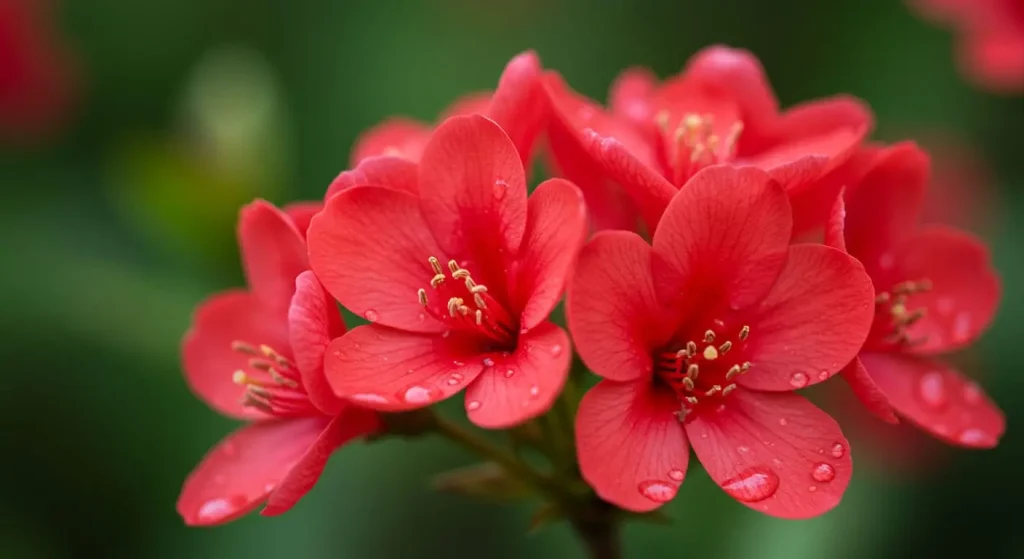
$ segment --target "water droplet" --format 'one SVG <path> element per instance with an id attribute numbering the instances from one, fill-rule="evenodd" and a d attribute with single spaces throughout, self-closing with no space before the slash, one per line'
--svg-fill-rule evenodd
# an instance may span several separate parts
<path id="1" fill-rule="evenodd" d="M 953 337 L 956 342 L 964 342 L 970 337 L 972 325 L 970 315 L 965 312 L 959 312 L 954 319 L 953 332 Z"/>
<path id="2" fill-rule="evenodd" d="M 465 377 L 462 374 L 458 373 L 453 373 L 450 377 L 456 380 L 461 380 Z"/>
<path id="3" fill-rule="evenodd" d="M 224 455 L 230 457 L 235 457 L 238 453 L 238 449 L 236 443 L 231 441 L 227 441 L 221 445 L 221 450 Z"/>
<path id="4" fill-rule="evenodd" d="M 452 364 L 457 367 L 461 367 L 465 366 L 465 363 L 457 360 L 453 360 Z"/>
<path id="5" fill-rule="evenodd" d="M 995 439 L 983 430 L 976 428 L 968 428 L 959 433 L 957 440 L 962 444 L 970 446 L 994 446 L 996 443 Z"/>
<path id="6" fill-rule="evenodd" d="M 979 385 L 974 382 L 969 382 L 964 386 L 963 393 L 963 398 L 965 402 L 971 405 L 978 404 L 982 398 L 982 391 Z"/>
<path id="7" fill-rule="evenodd" d="M 667 502 L 674 498 L 677 491 L 676 487 L 667 482 L 655 480 L 650 480 L 639 483 L 639 492 L 645 497 L 653 501 L 661 503 Z"/>
<path id="8" fill-rule="evenodd" d="M 448 338 L 451 334 L 451 330 L 446 330 L 441 333 L 441 337 L 444 338 Z"/>
<path id="9" fill-rule="evenodd" d="M 781 426 L 785 426 L 789 423 L 788 422 L 785 418 L 780 418 L 779 421 L 779 425 Z"/>
<path id="10" fill-rule="evenodd" d="M 447 384 L 453 386 L 459 384 L 459 379 L 454 378 L 450 378 L 447 380 Z"/>
<path id="11" fill-rule="evenodd" d="M 675 481 L 680 482 L 684 479 L 685 474 L 683 470 L 679 469 L 673 469 L 668 472 L 669 478 Z"/>
<path id="12" fill-rule="evenodd" d="M 273 492 L 276 488 L 276 482 L 271 482 L 264 485 L 264 492 L 268 493 Z"/>
<path id="13" fill-rule="evenodd" d="M 828 379 L 830 375 L 829 371 L 825 370 L 824 370 L 819 373 L 818 377 L 820 381 L 824 381 Z"/>
<path id="14" fill-rule="evenodd" d="M 814 480 L 823 483 L 832 481 L 835 477 L 836 473 L 834 467 L 826 463 L 817 463 L 812 470 L 812 476 Z"/>
<path id="15" fill-rule="evenodd" d="M 749 447 L 745 446 L 739 446 L 738 448 L 737 446 L 737 451 L 744 454 L 749 452 Z"/>
<path id="16" fill-rule="evenodd" d="M 354 394 L 348 397 L 349 400 L 362 403 L 379 404 L 385 404 L 389 401 L 384 396 L 377 394 L 366 393 L 362 394 Z"/>
<path id="17" fill-rule="evenodd" d="M 553 346 L 552 346 L 550 350 L 552 355 L 555 356 L 559 356 L 562 352 L 563 349 L 561 345 L 557 344 Z"/>
<path id="18" fill-rule="evenodd" d="M 540 394 L 540 390 L 538 385 L 532 385 L 529 390 L 529 392 L 532 397 L 536 397 Z"/>
<path id="19" fill-rule="evenodd" d="M 218 498 L 207 501 L 201 505 L 197 513 L 200 521 L 205 522 L 217 522 L 234 513 L 241 507 L 245 505 L 248 500 L 243 496 L 239 495 L 228 498 Z"/>
<path id="20" fill-rule="evenodd" d="M 508 368 L 510 369 L 507 369 L 504 375 L 506 378 L 510 378 L 514 376 L 515 372 L 514 369 Z"/>
<path id="21" fill-rule="evenodd" d="M 918 396 L 925 404 L 932 408 L 942 408 L 947 402 L 947 396 L 943 374 L 938 371 L 931 371 L 921 376 L 918 385 Z"/>
<path id="22" fill-rule="evenodd" d="M 501 199 L 505 196 L 508 186 L 507 181 L 499 179 L 495 181 L 493 189 L 493 193 L 496 199 Z"/>
<path id="23" fill-rule="evenodd" d="M 486 367 L 493 367 L 495 363 L 493 359 L 489 357 L 485 357 L 482 361 L 483 365 Z"/>
<path id="24" fill-rule="evenodd" d="M 841 443 L 835 443 L 831 448 L 831 454 L 833 457 L 838 459 L 844 457 L 846 449 Z"/>
<path id="25" fill-rule="evenodd" d="M 808 382 L 808 378 L 806 374 L 802 372 L 796 372 L 791 375 L 790 381 L 790 385 L 795 388 L 802 388 L 807 386 Z"/>
<path id="26" fill-rule="evenodd" d="M 408 404 L 426 404 L 431 402 L 437 397 L 436 390 L 432 388 L 417 385 L 413 385 L 406 389 L 399 397 Z"/>
<path id="27" fill-rule="evenodd" d="M 472 412 L 477 410 L 480 409 L 481 405 L 482 404 L 478 401 L 470 401 L 467 405 L 467 410 Z"/>
<path id="28" fill-rule="evenodd" d="M 812 493 L 816 492 L 818 487 L 813 485 L 808 487 L 808 491 Z"/>
<path id="29" fill-rule="evenodd" d="M 369 309 L 364 312 L 364 318 L 371 322 L 375 322 L 379 320 L 379 313 L 373 309 Z"/>
<path id="30" fill-rule="evenodd" d="M 779 477 L 775 472 L 767 468 L 759 468 L 748 469 L 739 475 L 723 483 L 722 488 L 731 496 L 740 501 L 750 503 L 761 501 L 774 495 L 779 485 Z"/>
<path id="31" fill-rule="evenodd" d="M 426 319 L 426 315 L 424 312 L 420 312 L 418 315 L 418 319 L 420 322 L 424 322 Z"/>
<path id="32" fill-rule="evenodd" d="M 709 436 L 710 435 L 706 432 L 702 432 L 700 436 L 703 439 L 707 439 Z"/>

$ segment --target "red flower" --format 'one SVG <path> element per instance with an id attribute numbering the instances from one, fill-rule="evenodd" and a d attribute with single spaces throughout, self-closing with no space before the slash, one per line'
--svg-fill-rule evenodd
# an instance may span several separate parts
<path id="1" fill-rule="evenodd" d="M 55 127 L 66 115 L 72 97 L 73 75 L 70 57 L 58 40 L 52 15 L 47 2 L 39 0 L 15 0 L 0 2 L 0 136 L 30 136 L 44 133 Z"/>
<path id="2" fill-rule="evenodd" d="M 936 20 L 956 27 L 960 33 L 959 60 L 963 72 L 981 86 L 991 90 L 1011 93 L 1024 91 L 1024 3 L 1019 0 L 912 0 L 912 4 L 923 14 Z"/>
<path id="3" fill-rule="evenodd" d="M 199 307 L 183 343 L 183 362 L 187 381 L 194 392 L 216 410 L 228 416 L 252 421 L 220 442 L 187 478 L 176 506 L 188 525 L 214 525 L 234 520 L 268 501 L 262 515 L 275 515 L 288 511 L 316 482 L 332 451 L 354 438 L 377 430 L 377 414 L 344 403 L 332 393 L 323 374 L 323 356 L 330 340 L 346 332 L 338 310 L 308 268 L 305 240 L 296 223 L 309 214 L 308 206 L 295 206 L 283 212 L 260 200 L 242 209 L 238 234 L 250 290 L 230 290 L 213 296 Z"/>
<path id="4" fill-rule="evenodd" d="M 546 118 L 547 104 L 539 82 L 541 68 L 539 58 L 530 50 L 513 58 L 504 69 L 493 96 L 490 92 L 470 94 L 459 99 L 442 114 L 440 123 L 453 116 L 476 114 L 484 115 L 498 123 L 512 139 L 522 157 L 524 165 L 528 168 L 534 144 L 543 128 Z M 368 158 L 383 156 L 398 156 L 418 163 L 433 131 L 433 126 L 416 120 L 403 117 L 393 117 L 362 134 L 357 140 L 353 150 L 351 166 L 355 167 Z"/>
<path id="5" fill-rule="evenodd" d="M 906 143 L 879 150 L 872 171 L 835 203 L 825 243 L 846 250 L 861 261 L 871 277 L 877 294 L 874 325 L 859 357 L 843 373 L 864 405 L 884 419 L 895 422 L 894 410 L 934 436 L 953 444 L 983 448 L 995 446 L 1006 427 L 1001 413 L 976 384 L 932 357 L 968 347 L 991 322 L 1000 299 L 1000 283 L 985 245 L 973 235 L 942 225 L 918 225 L 929 175 L 929 158 L 913 144 Z"/>
<path id="6" fill-rule="evenodd" d="M 829 379 L 856 355 L 869 330 L 872 317 L 870 281 L 859 263 L 840 251 L 819 245 L 789 245 L 792 220 L 785 190 L 760 169 L 719 166 L 700 171 L 667 207 L 651 247 L 633 232 L 600 232 L 584 247 L 568 293 L 568 323 L 581 358 L 602 380 L 583 397 L 576 422 L 578 457 L 583 476 L 603 499 L 634 512 L 653 509 L 674 497 L 686 471 L 690 444 L 711 477 L 731 496 L 750 507 L 777 517 L 800 518 L 818 515 L 837 505 L 851 477 L 848 443 L 834 420 L 804 398 L 788 392 Z"/>
<path id="7" fill-rule="evenodd" d="M 331 294 L 346 307 L 374 324 L 355 328 L 330 346 L 326 364 L 328 378 L 336 394 L 379 410 L 394 411 L 424 407 L 467 389 L 466 406 L 470 420 L 481 426 L 498 428 L 516 424 L 548 410 L 563 385 L 571 358 L 566 332 L 546 320 L 562 293 L 563 285 L 584 235 L 585 207 L 576 187 L 561 179 L 547 180 L 527 199 L 524 169 L 514 144 L 498 125 L 479 115 L 453 117 L 438 127 L 427 144 L 413 180 L 385 181 L 383 175 L 369 184 L 347 188 L 331 198 L 309 228 L 311 266 Z"/>
<path id="8" fill-rule="evenodd" d="M 652 231 L 673 195 L 699 170 L 721 162 L 758 166 L 785 187 L 791 198 L 801 195 L 853 153 L 871 127 L 872 115 L 860 101 L 843 96 L 806 103 L 781 112 L 758 61 L 749 52 L 717 46 L 698 52 L 682 73 L 659 85 L 646 70 L 630 70 L 621 76 L 611 91 L 611 112 L 571 91 L 556 73 L 545 76 L 545 89 L 551 101 L 553 116 L 549 125 L 550 145 L 556 169 L 583 189 L 598 228 L 635 228 L 635 215 L 623 207 L 624 195 L 629 197 Z M 827 214 L 827 205 L 818 214 Z"/>

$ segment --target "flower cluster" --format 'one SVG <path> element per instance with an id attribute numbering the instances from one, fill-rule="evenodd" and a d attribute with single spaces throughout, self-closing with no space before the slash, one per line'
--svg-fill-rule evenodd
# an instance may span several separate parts
<path id="1" fill-rule="evenodd" d="M 241 210 L 238 236 L 249 288 L 216 294 L 200 306 L 182 346 L 186 377 L 192 389 L 218 412 L 251 422 L 214 447 L 185 483 L 177 508 L 188 524 L 209 525 L 230 521 L 266 503 L 265 516 L 285 512 L 311 489 L 332 452 L 353 439 L 407 434 L 410 416 L 427 432 L 439 425 L 431 406 L 462 393 L 467 420 L 484 429 L 505 429 L 546 454 L 553 468 L 540 471 L 503 453 L 486 456 L 551 500 L 606 503 L 631 512 L 649 511 L 674 498 L 686 475 L 691 447 L 710 477 L 738 502 L 775 517 L 806 519 L 838 505 L 852 476 L 851 447 L 835 420 L 796 391 L 841 376 L 871 413 L 891 423 L 902 419 L 951 444 L 979 448 L 995 447 L 1004 429 L 1003 415 L 979 387 L 940 359 L 943 354 L 970 346 L 991 322 L 1000 298 L 1000 282 L 981 240 L 944 224 L 921 224 L 930 167 L 928 156 L 913 143 L 871 144 L 872 113 L 860 100 L 841 95 L 781 109 L 757 60 L 746 51 L 717 46 L 699 52 L 679 74 L 661 82 L 644 69 L 627 70 L 614 84 L 608 108 L 582 97 L 530 52 L 510 61 L 492 94 L 461 99 L 434 125 L 394 117 L 360 137 L 349 166 L 328 186 L 323 201 L 283 208 L 258 200 Z M 553 177 L 529 187 L 535 154 L 541 155 Z M 335 302 L 366 322 L 347 330 Z M 582 365 L 601 378 L 579 399 L 578 385 L 589 382 Z M 573 423 L 545 420 L 567 410 L 575 415 Z M 554 312 L 565 293 L 565 313 Z"/>

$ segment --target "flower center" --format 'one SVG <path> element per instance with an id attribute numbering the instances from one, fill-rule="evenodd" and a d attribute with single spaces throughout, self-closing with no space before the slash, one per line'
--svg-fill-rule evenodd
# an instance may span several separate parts
<path id="1" fill-rule="evenodd" d="M 494 342 L 497 347 L 508 348 L 513 345 L 518 328 L 516 322 L 496 298 L 490 295 L 486 286 L 475 282 L 469 271 L 463 268 L 454 260 L 449 260 L 447 276 L 436 257 L 431 256 L 428 260 L 434 274 L 430 282 L 430 288 L 438 294 L 437 301 L 446 301 L 445 305 L 433 304 L 426 289 L 420 288 L 417 294 L 420 303 L 431 316 L 449 326 L 452 330 L 470 333 L 483 337 Z"/>
<path id="2" fill-rule="evenodd" d="M 889 291 L 881 292 L 876 297 L 876 312 L 872 330 L 872 338 L 880 339 L 887 345 L 907 346 L 916 345 L 925 341 L 924 337 L 911 339 L 908 333 L 908 329 L 926 315 L 926 308 L 920 307 L 911 309 L 909 303 L 913 295 L 926 292 L 932 289 L 932 282 L 927 279 L 913 281 L 905 281 L 894 285 Z"/>
<path id="3" fill-rule="evenodd" d="M 231 377 L 235 384 L 244 387 L 240 403 L 244 406 L 254 408 L 273 416 L 286 417 L 306 416 L 316 413 L 303 387 L 297 366 L 289 359 L 268 345 L 255 345 L 242 341 L 232 341 L 231 350 L 249 357 L 247 370 L 237 369 Z"/>
<path id="4" fill-rule="evenodd" d="M 682 407 L 677 415 L 681 421 L 700 407 L 718 401 L 736 389 L 735 378 L 749 371 L 754 364 L 743 359 L 747 340 L 751 331 L 749 326 L 743 325 L 736 334 L 736 343 L 710 329 L 705 331 L 700 343 L 690 340 L 679 349 L 669 349 L 658 354 L 656 366 L 656 376 L 672 389 Z M 725 323 L 716 320 L 715 325 L 721 333 L 726 331 Z"/>
<path id="5" fill-rule="evenodd" d="M 743 122 L 736 122 L 730 128 L 724 140 L 714 133 L 714 120 L 713 115 L 684 114 L 673 129 L 670 123 L 672 119 L 667 111 L 662 111 L 656 115 L 655 120 L 660 130 L 661 156 L 668 172 L 668 178 L 679 188 L 697 172 L 707 166 L 732 160 L 738 140 L 743 130 Z"/>

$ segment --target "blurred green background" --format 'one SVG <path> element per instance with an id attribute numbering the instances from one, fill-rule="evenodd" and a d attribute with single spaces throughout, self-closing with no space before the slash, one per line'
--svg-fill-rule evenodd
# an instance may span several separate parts
<path id="1" fill-rule="evenodd" d="M 63 40 L 77 59 L 81 90 L 73 119 L 49 139 L 0 151 L 0 358 L 6 370 L 0 376 L 0 472 L 5 483 L 0 500 L 0 555 L 7 557 L 583 557 L 565 525 L 523 536 L 534 506 L 500 507 L 433 493 L 426 487 L 430 475 L 472 459 L 440 440 L 353 446 L 334 456 L 319 486 L 289 514 L 272 520 L 255 515 L 216 529 L 186 529 L 173 508 L 182 480 L 208 447 L 234 427 L 189 394 L 179 370 L 178 345 L 195 303 L 214 290 L 241 283 L 233 232 L 237 206 L 257 195 L 278 202 L 317 198 L 346 163 L 356 134 L 388 115 L 399 113 L 430 120 L 461 93 L 493 87 L 506 60 L 530 47 L 580 91 L 602 100 L 615 74 L 628 65 L 647 65 L 663 76 L 673 73 L 701 46 L 718 42 L 749 48 L 761 58 L 783 104 L 844 91 L 867 99 L 878 116 L 877 138 L 953 136 L 982 153 L 994 176 L 984 219 L 1006 287 L 1002 312 L 968 363 L 1008 415 L 1008 435 L 994 452 L 947 451 L 918 437 L 907 439 L 856 438 L 867 417 L 841 414 L 855 442 L 856 475 L 841 507 L 805 523 L 773 520 L 734 503 L 695 466 L 668 512 L 676 521 L 670 526 L 632 524 L 624 532 L 629 557 L 841 558 L 941 556 L 1024 557 L 1015 503 L 1024 498 L 1019 469 L 1024 457 L 1024 392 L 1017 355 L 1024 303 L 1015 288 L 1024 279 L 1023 160 L 1024 101 L 975 91 L 956 71 L 950 34 L 918 19 L 898 0 L 845 2 L 737 0 L 644 2 L 563 0 L 390 2 L 199 0 L 152 1 L 94 0 L 56 5 Z"/>

